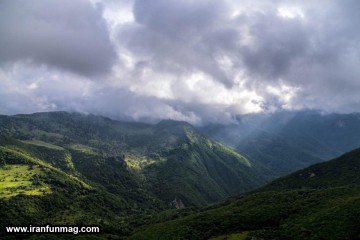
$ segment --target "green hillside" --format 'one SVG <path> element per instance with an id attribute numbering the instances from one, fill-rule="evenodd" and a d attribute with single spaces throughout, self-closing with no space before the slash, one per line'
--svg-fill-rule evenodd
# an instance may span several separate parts
<path id="1" fill-rule="evenodd" d="M 213 142 L 201 136 L 198 136 L 193 133 L 188 133 L 188 139 L 180 146 L 173 149 L 161 151 L 158 155 L 159 161 L 145 169 L 144 174 L 154 185 L 154 189 L 158 189 L 157 196 L 164 196 L 163 200 L 170 201 L 176 197 L 180 199 L 187 205 L 196 205 L 200 206 L 223 198 L 229 196 L 253 189 L 264 182 L 263 172 L 259 166 L 232 150 L 219 143 Z M 165 161 L 160 159 L 166 159 Z"/>
<path id="2" fill-rule="evenodd" d="M 161 209 L 161 202 L 151 195 L 140 191 L 135 187 L 130 190 L 130 184 L 125 181 L 126 189 L 117 195 L 115 191 L 107 191 L 105 184 L 101 185 L 88 179 L 76 169 L 65 171 L 49 163 L 53 159 L 66 162 L 72 160 L 59 158 L 66 153 L 61 153 L 58 149 L 39 147 L 38 151 L 45 157 L 41 159 L 36 156 L 37 152 L 32 145 L 28 146 L 10 139 L 11 145 L 0 146 L 0 186 L 1 190 L 0 197 L 0 217 L 1 235 L 4 234 L 4 226 L 18 224 L 64 224 L 68 225 L 75 224 L 96 224 L 102 226 L 103 231 L 114 234 L 124 234 L 128 232 L 129 225 L 126 221 L 130 215 L 153 213 Z M 110 174 L 106 172 L 108 182 L 116 181 L 117 177 L 111 178 Z M 102 169 L 107 165 L 99 163 L 98 167 L 104 171 L 109 169 Z M 107 161 L 103 157 L 97 161 Z M 5 145 L 4 136 L 1 142 Z M 122 171 L 121 169 L 115 171 Z"/>
<path id="3" fill-rule="evenodd" d="M 241 195 L 235 198 L 231 198 L 218 204 L 207 207 L 186 216 L 176 218 L 139 229 L 129 239 L 259 239 L 355 239 L 360 239 L 360 183 L 359 178 L 360 148 L 344 155 L 332 161 L 315 165 L 288 176 L 275 181 L 263 188 L 254 192 Z"/>
<path id="4" fill-rule="evenodd" d="M 268 172 L 264 167 L 243 157 L 236 151 L 210 139 L 201 134 L 188 123 L 167 120 L 154 125 L 148 124 L 121 122 L 97 116 L 62 112 L 9 116 L 0 116 L 0 202 L 1 228 L 9 224 L 99 224 L 105 233 L 121 236 L 129 233 L 134 228 L 151 221 L 158 212 L 182 207 L 201 206 L 253 189 L 264 184 L 269 177 Z"/>

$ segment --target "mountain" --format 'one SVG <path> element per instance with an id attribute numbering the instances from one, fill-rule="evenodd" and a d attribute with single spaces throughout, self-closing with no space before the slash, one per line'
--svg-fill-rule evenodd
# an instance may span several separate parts
<path id="1" fill-rule="evenodd" d="M 160 211 L 168 209 L 205 205 L 264 185 L 269 177 L 269 171 L 261 165 L 244 157 L 234 150 L 203 135 L 188 123 L 168 120 L 162 121 L 155 125 L 129 122 L 121 122 L 98 116 L 63 112 L 51 112 L 26 115 L 0 116 L 0 202 L 1 228 L 9 224 L 99 224 L 105 233 L 125 235 L 133 228 L 142 224 Z"/>
<path id="2" fill-rule="evenodd" d="M 143 227 L 134 232 L 130 239 L 258 239 L 337 239 L 341 240 L 352 239 L 360 239 L 360 180 L 359 176 L 360 162 L 360 149 L 357 149 L 328 162 L 317 164 L 292 174 L 276 180 L 261 189 L 235 197 L 214 205 L 189 213 L 161 221 L 153 225 Z"/>
<path id="3" fill-rule="evenodd" d="M 201 130 L 211 137 L 235 148 L 249 158 L 259 162 L 272 171 L 274 177 L 282 176 L 315 163 L 322 162 L 328 159 L 334 158 L 353 149 L 360 147 L 360 113 L 344 114 L 325 114 L 315 111 L 310 111 L 288 112 L 284 111 L 270 114 L 254 114 L 239 116 L 237 124 L 228 125 L 210 125 L 204 126 Z"/>

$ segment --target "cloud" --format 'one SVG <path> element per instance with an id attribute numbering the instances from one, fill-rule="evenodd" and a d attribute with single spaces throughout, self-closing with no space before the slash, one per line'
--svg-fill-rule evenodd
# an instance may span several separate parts
<path id="1" fill-rule="evenodd" d="M 174 41 L 178 41 L 187 42 L 193 40 L 193 37 L 205 32 L 210 29 L 215 25 L 224 17 L 226 10 L 223 4 L 213 0 L 202 0 L 198 1 L 182 0 L 174 1 L 176 0 L 155 0 L 150 2 L 145 0 L 136 0 L 134 4 L 133 11 L 136 22 L 146 26 L 150 29 L 160 33 L 167 37 L 171 38 Z"/>
<path id="2" fill-rule="evenodd" d="M 94 8 L 92 4 L 86 0 L 70 1 L 72 0 L 58 0 L 54 1 L 40 0 L 23 1 L 17 0 L 5 0 L 0 2 L 0 63 L 8 62 L 12 62 L 25 59 L 44 64 L 47 64 L 89 76 L 103 74 L 109 72 L 116 58 L 115 52 L 110 41 L 106 23 L 102 17 L 99 9 Z"/>
<path id="3" fill-rule="evenodd" d="M 206 36 L 216 30 L 226 16 L 226 10 L 225 6 L 217 1 L 211 0 L 191 1 L 187 0 L 175 1 L 174 0 L 166 1 L 162 0 L 150 1 L 136 0 L 133 9 L 135 20 L 133 24 L 119 27 L 119 41 L 129 50 L 135 54 L 139 54 L 144 56 L 148 64 L 160 71 L 170 71 L 174 74 L 182 74 L 197 71 L 201 71 L 211 75 L 228 86 L 230 87 L 232 83 L 224 70 L 220 68 L 216 61 L 208 50 L 209 46 L 204 44 Z"/>
<path id="4" fill-rule="evenodd" d="M 52 110 L 68 110 L 95 113 L 128 120 L 153 121 L 164 118 L 183 120 L 198 124 L 213 122 L 229 123 L 235 120 L 238 114 L 263 111 L 310 109 L 339 112 L 360 111 L 360 69 L 360 34 L 357 30 L 360 20 L 358 13 L 359 5 L 357 0 L 310 1 L 296 1 L 204 0 L 195 1 L 187 0 L 127 0 L 122 1 L 104 0 L 58 1 L 30 0 L 25 2 L 4 0 L 0 4 L 0 113 L 15 113 Z"/>
<path id="5" fill-rule="evenodd" d="M 230 122 L 235 120 L 231 113 L 233 106 L 224 104 L 221 97 L 213 100 L 210 96 L 204 97 L 211 92 L 197 92 L 200 94 L 191 99 L 187 99 L 192 93 L 183 86 L 184 92 L 175 93 L 175 97 L 157 97 L 135 89 L 131 90 L 119 85 L 111 80 L 101 81 L 90 81 L 88 78 L 79 76 L 70 72 L 66 72 L 43 65 L 39 66 L 30 62 L 19 62 L 8 68 L 0 71 L 0 99 L 3 99 L 0 103 L 1 114 L 31 113 L 41 111 L 57 111 L 62 110 L 86 113 L 91 113 L 103 115 L 118 119 L 137 121 L 155 122 L 161 119 L 174 119 L 186 121 L 196 124 L 202 124 L 206 122 Z M 226 88 L 216 90 L 213 86 L 207 85 L 208 91 L 222 91 L 222 94 L 226 94 Z M 208 84 L 204 78 L 202 84 Z M 139 88 L 144 85 L 139 84 Z"/>
<path id="6" fill-rule="evenodd" d="M 249 46 L 244 46 L 239 49 L 244 65 L 248 72 L 248 74 L 255 77 L 260 76 L 262 80 L 275 80 L 287 74 L 296 60 L 305 56 L 310 44 L 306 34 L 306 29 L 300 19 L 291 20 L 282 18 L 274 13 L 269 13 L 265 14 L 261 13 L 257 13 L 256 15 L 248 16 L 240 16 L 238 21 L 246 25 L 252 38 L 253 44 Z"/>

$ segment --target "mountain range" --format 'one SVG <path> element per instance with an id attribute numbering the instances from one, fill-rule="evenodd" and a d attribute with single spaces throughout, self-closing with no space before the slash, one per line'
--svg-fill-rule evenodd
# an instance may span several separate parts
<path id="1" fill-rule="evenodd" d="M 355 150 L 328 162 L 324 161 L 359 146 L 360 119 L 358 114 L 338 115 L 323 115 L 317 112 L 286 112 L 269 115 L 240 116 L 236 125 L 209 125 L 196 128 L 186 122 L 167 120 L 154 124 L 118 121 L 99 116 L 62 112 L 50 112 L 22 115 L 0 116 L 0 239 L 22 239 L 26 235 L 10 235 L 3 232 L 7 225 L 49 224 L 70 225 L 100 225 L 102 230 L 102 235 L 54 235 L 54 239 L 104 239 L 325 239 L 358 239 L 360 235 L 359 177 L 360 150 Z M 49 239 L 49 235 L 29 235 L 30 239 Z"/>
<path id="2" fill-rule="evenodd" d="M 52 223 L 56 224 L 100 224 L 108 234 L 125 234 L 133 227 L 141 224 L 153 215 L 162 210 L 205 205 L 261 186 L 268 180 L 267 171 L 263 166 L 244 157 L 233 149 L 210 139 L 186 122 L 166 120 L 154 125 L 139 123 L 121 122 L 98 116 L 60 112 L 0 117 L 0 144 L 1 218 L 0 225 L 33 223 L 40 224 Z"/>

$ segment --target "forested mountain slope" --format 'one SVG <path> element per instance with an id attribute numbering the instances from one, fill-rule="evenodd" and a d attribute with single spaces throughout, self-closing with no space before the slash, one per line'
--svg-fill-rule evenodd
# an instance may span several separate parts
<path id="1" fill-rule="evenodd" d="M 186 216 L 144 227 L 136 231 L 130 239 L 255 239 L 340 239 L 360 239 L 360 182 L 359 178 L 360 158 L 360 148 L 331 161 L 315 165 L 274 181 L 265 187 L 251 193 L 246 193 L 200 210 Z"/>
<path id="2" fill-rule="evenodd" d="M 104 227 L 104 232 L 123 235 L 132 228 L 142 224 L 150 217 L 160 211 L 177 207 L 202 206 L 255 188 L 264 184 L 269 177 L 266 169 L 260 165 L 247 159 L 232 149 L 210 139 L 200 133 L 188 123 L 167 120 L 154 125 L 138 123 L 121 122 L 98 116 L 61 112 L 25 115 L 0 116 L 0 176 L 1 226 L 8 224 L 44 224 L 48 222 L 55 224 L 98 224 Z"/>

